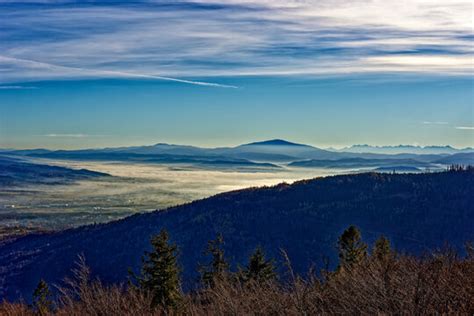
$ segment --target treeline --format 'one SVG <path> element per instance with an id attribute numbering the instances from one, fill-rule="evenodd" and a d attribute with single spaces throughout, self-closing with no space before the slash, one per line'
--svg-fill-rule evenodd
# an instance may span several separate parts
<path id="1" fill-rule="evenodd" d="M 371 249 L 362 239 L 360 231 L 354 226 L 349 226 L 337 240 L 339 259 L 337 268 L 331 271 L 326 267 L 320 270 L 312 269 L 304 276 L 294 273 L 290 259 L 283 249 L 281 253 L 286 272 L 278 274 L 275 259 L 267 257 L 262 247 L 257 247 L 245 265 L 232 269 L 223 250 L 224 240 L 221 235 L 208 242 L 206 254 L 209 258 L 208 264 L 199 266 L 200 279 L 195 289 L 186 293 L 182 290 L 177 245 L 170 241 L 168 233 L 164 230 L 151 238 L 151 251 L 146 252 L 142 258 L 141 271 L 137 274 L 131 271 L 128 284 L 106 285 L 96 279 L 92 279 L 84 258 L 80 257 L 72 279 L 66 279 L 64 286 L 58 287 L 57 294 L 53 295 L 48 284 L 41 280 L 33 294 L 33 304 L 3 302 L 0 306 L 0 315 L 274 315 L 359 314 L 373 315 L 378 314 L 457 314 L 474 315 L 474 249 L 471 244 L 466 244 L 466 255 L 462 257 L 450 250 L 418 257 L 397 253 L 391 248 L 389 240 L 382 236 L 376 241 Z"/>
<path id="2" fill-rule="evenodd" d="M 472 165 L 454 164 L 452 164 L 448 166 L 447 169 L 448 172 L 455 172 L 470 171 L 470 172 L 474 171 L 474 166 Z"/>

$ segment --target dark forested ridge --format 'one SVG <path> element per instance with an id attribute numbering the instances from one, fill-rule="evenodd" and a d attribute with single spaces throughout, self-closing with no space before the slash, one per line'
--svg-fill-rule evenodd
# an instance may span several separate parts
<path id="1" fill-rule="evenodd" d="M 225 249 L 232 264 L 243 263 L 257 245 L 261 245 L 270 256 L 278 257 L 280 247 L 286 249 L 296 271 L 304 274 L 312 263 L 321 266 L 323 257 L 328 257 L 333 266 L 336 262 L 336 238 L 348 226 L 352 224 L 359 226 L 367 242 L 371 243 L 381 234 L 388 236 L 396 250 L 419 254 L 442 246 L 446 242 L 460 250 L 465 242 L 474 239 L 474 174 L 472 170 L 417 174 L 385 174 L 371 173 L 328 177 L 275 186 L 234 191 L 162 211 L 132 216 L 123 220 L 101 225 L 93 225 L 51 234 L 27 236 L 0 247 L 0 298 L 17 299 L 21 297 L 29 297 L 41 277 L 50 283 L 57 283 L 68 274 L 79 254 L 83 254 L 94 273 L 106 282 L 126 281 L 128 267 L 139 268 L 141 255 L 149 246 L 149 237 L 165 227 L 181 251 L 180 262 L 183 268 L 183 279 L 190 283 L 196 276 L 196 262 L 203 261 L 203 251 L 207 241 L 221 233 L 226 241 Z"/>
<path id="2" fill-rule="evenodd" d="M 0 187 L 8 187 L 32 184 L 63 184 L 81 180 L 109 176 L 108 174 L 84 169 L 75 169 L 38 163 L 34 163 L 22 159 L 0 155 Z"/>

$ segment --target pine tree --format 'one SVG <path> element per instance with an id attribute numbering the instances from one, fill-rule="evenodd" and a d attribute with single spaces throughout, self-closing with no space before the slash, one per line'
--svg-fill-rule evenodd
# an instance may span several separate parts
<path id="1" fill-rule="evenodd" d="M 392 251 L 391 249 L 389 240 L 382 235 L 379 238 L 375 243 L 372 252 L 372 257 L 380 261 L 384 261 L 388 259 L 392 255 Z"/>
<path id="2" fill-rule="evenodd" d="M 258 282 L 266 282 L 276 280 L 277 276 L 274 265 L 273 260 L 267 260 L 263 251 L 259 246 L 256 249 L 249 259 L 249 262 L 247 266 L 241 273 L 241 278 L 244 282 L 252 280 Z"/>
<path id="3" fill-rule="evenodd" d="M 179 275 L 179 269 L 177 263 L 177 246 L 169 242 L 168 233 L 163 229 L 159 234 L 151 238 L 152 252 L 146 252 L 142 260 L 142 267 L 141 276 L 137 277 L 140 288 L 151 295 L 153 307 L 160 306 L 167 308 L 176 309 L 181 299 L 181 295 Z"/>
<path id="4" fill-rule="evenodd" d="M 220 233 L 216 239 L 208 242 L 208 246 L 205 254 L 212 255 L 212 260 L 209 266 L 203 268 L 202 275 L 202 281 L 205 286 L 212 287 L 214 286 L 217 280 L 223 280 L 228 272 L 229 265 L 225 259 L 224 251 L 222 247 L 224 243 L 223 237 Z"/>
<path id="5" fill-rule="evenodd" d="M 41 279 L 33 293 L 33 305 L 35 310 L 38 315 L 47 315 L 52 311 L 53 307 L 53 301 L 51 292 L 46 282 L 42 279 Z"/>
<path id="6" fill-rule="evenodd" d="M 349 268 L 359 263 L 366 258 L 367 254 L 367 245 L 362 241 L 360 232 L 357 227 L 353 226 L 348 227 L 338 239 L 339 259 L 339 269 L 344 268 Z"/>

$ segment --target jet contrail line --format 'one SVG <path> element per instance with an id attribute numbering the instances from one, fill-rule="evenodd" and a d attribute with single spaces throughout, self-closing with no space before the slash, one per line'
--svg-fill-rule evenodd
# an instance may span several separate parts
<path id="1" fill-rule="evenodd" d="M 25 59 L 4 56 L 0 55 L 0 62 L 9 62 L 18 64 L 32 69 L 36 69 L 40 68 L 54 70 L 61 70 L 69 72 L 75 72 L 63 76 L 66 77 L 80 76 L 81 75 L 76 73 L 78 72 L 86 76 L 97 77 L 116 77 L 135 78 L 139 78 L 159 80 L 176 82 L 186 84 L 223 88 L 232 88 L 236 90 L 237 86 L 201 81 L 188 80 L 171 77 L 155 75 L 109 70 L 100 70 L 77 67 L 73 67 L 65 66 Z"/>

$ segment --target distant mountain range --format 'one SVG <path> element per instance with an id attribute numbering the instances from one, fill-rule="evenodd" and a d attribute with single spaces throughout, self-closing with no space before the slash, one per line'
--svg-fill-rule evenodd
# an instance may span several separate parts
<path id="1" fill-rule="evenodd" d="M 378 159 L 356 158 L 343 158 L 336 160 L 317 160 L 313 159 L 293 162 L 289 164 L 289 166 L 298 167 L 304 167 L 308 168 L 312 167 L 319 168 L 343 168 L 347 169 L 358 168 L 366 168 L 375 167 L 380 168 L 382 167 L 394 170 L 401 170 L 410 165 L 412 171 L 419 171 L 420 169 L 428 169 L 434 165 L 430 163 L 413 159 L 394 158 Z"/>
<path id="2" fill-rule="evenodd" d="M 444 146 L 420 146 L 408 145 L 386 146 L 375 146 L 364 144 L 366 145 L 355 145 L 348 147 L 343 148 L 337 151 L 343 152 L 358 153 L 365 153 L 388 154 L 400 154 L 404 153 L 419 154 L 449 154 L 474 152 L 474 148 L 470 147 L 459 149 L 452 147 L 448 145 Z"/>
<path id="3" fill-rule="evenodd" d="M 10 242 L 0 247 L 0 299 L 16 300 L 22 297 L 29 300 L 35 286 L 42 277 L 50 284 L 59 284 L 64 277 L 70 275 L 79 254 L 83 254 L 94 275 L 106 282 L 126 282 L 129 267 L 138 272 L 141 255 L 149 248 L 149 238 L 164 228 L 168 230 L 173 241 L 178 244 L 185 286 L 189 286 L 197 277 L 196 262 L 204 262 L 203 252 L 207 241 L 222 233 L 225 240 L 225 251 L 234 268 L 239 263 L 243 263 L 257 245 L 261 245 L 271 257 L 279 258 L 280 247 L 286 250 L 297 273 L 306 273 L 312 264 L 322 267 L 325 257 L 333 267 L 337 261 L 336 244 L 337 236 L 352 223 L 360 228 L 365 241 L 371 244 L 382 234 L 389 238 L 396 250 L 419 254 L 442 247 L 446 241 L 455 249 L 461 250 L 465 242 L 474 240 L 474 170 L 416 174 L 387 174 L 369 173 L 321 178 L 257 189 L 248 189 L 230 192 L 165 210 L 131 216 L 122 220 L 105 224 L 86 226 L 55 233 L 29 235 Z"/>
<path id="4" fill-rule="evenodd" d="M 474 165 L 474 153 L 470 152 L 468 153 L 460 153 L 445 157 L 439 159 L 435 161 L 436 163 L 448 165 L 456 164 L 467 165 Z"/>
<path id="5" fill-rule="evenodd" d="M 96 149 L 72 150 L 48 150 L 44 149 L 22 150 L 1 150 L 0 154 L 5 155 L 36 157 L 56 159 L 116 161 L 167 164 L 188 164 L 205 168 L 261 170 L 266 169 L 277 169 L 289 167 L 324 168 L 386 168 L 396 170 L 410 170 L 439 169 L 448 164 L 458 163 L 463 164 L 470 164 L 474 158 L 474 152 L 472 148 L 458 149 L 448 146 L 432 146 L 424 147 L 400 145 L 379 147 L 366 145 L 357 145 L 340 150 L 326 150 L 303 144 L 294 143 L 279 139 L 249 143 L 234 147 L 210 148 L 203 148 L 192 146 L 159 143 L 155 145 Z"/>

